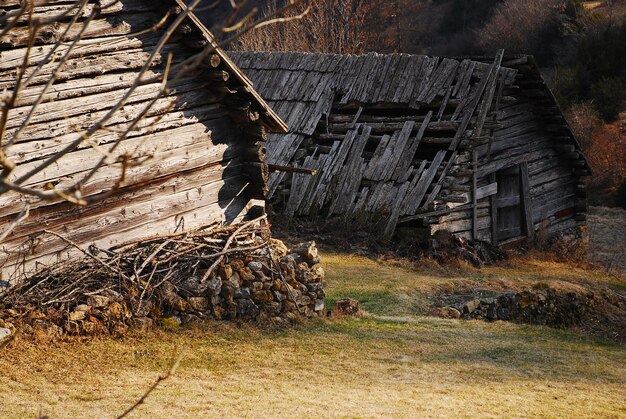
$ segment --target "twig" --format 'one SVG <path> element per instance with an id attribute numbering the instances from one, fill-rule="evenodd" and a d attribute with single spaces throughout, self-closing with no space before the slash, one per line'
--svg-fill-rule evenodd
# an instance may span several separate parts
<path id="1" fill-rule="evenodd" d="M 123 273 L 106 263 L 96 256 L 86 251 L 76 243 L 58 233 L 48 230 L 44 230 L 41 232 L 55 236 L 72 246 L 87 256 L 113 272 L 118 274 L 126 278 L 128 277 Z"/>
<path id="2" fill-rule="evenodd" d="M 241 231 L 249 226 L 262 220 L 267 218 L 267 215 L 263 215 L 263 216 L 247 222 L 243 224 L 230 236 L 225 245 L 222 251 L 222 253 L 226 251 L 230 246 L 235 238 Z M 223 259 L 225 254 L 221 254 L 213 263 L 205 273 L 201 279 L 199 283 L 204 283 Z"/>
<path id="3" fill-rule="evenodd" d="M 148 396 L 164 381 L 168 379 L 175 373 L 178 368 L 184 354 L 184 351 L 180 351 L 179 355 L 174 361 L 167 373 L 158 377 L 154 384 L 150 386 L 146 392 L 130 407 L 119 416 L 116 419 L 120 419 L 125 417 L 137 408 L 144 403 Z"/>
<path id="4" fill-rule="evenodd" d="M 29 217 L 30 204 L 26 203 L 21 211 L 14 220 L 0 236 L 0 243 L 16 228 L 18 224 L 24 220 Z"/>

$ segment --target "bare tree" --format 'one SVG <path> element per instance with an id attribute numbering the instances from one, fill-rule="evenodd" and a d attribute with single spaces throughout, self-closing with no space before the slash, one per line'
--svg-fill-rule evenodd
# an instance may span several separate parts
<path id="1" fill-rule="evenodd" d="M 0 45 L 12 47 L 2 53 L 0 66 L 0 200 L 11 191 L 12 203 L 21 202 L 22 208 L 15 220 L 0 235 L 0 243 L 22 221 L 28 217 L 31 204 L 36 201 L 66 201 L 79 205 L 87 205 L 96 200 L 102 200 L 123 186 L 129 172 L 141 165 L 151 156 L 140 147 L 130 148 L 123 142 L 133 133 L 140 132 L 157 123 L 174 105 L 174 100 L 165 100 L 179 80 L 193 73 L 219 49 L 233 42 L 249 31 L 292 20 L 301 19 L 308 11 L 302 0 L 290 0 L 278 5 L 273 12 L 260 16 L 256 7 L 242 15 L 244 3 L 229 2 L 231 13 L 219 27 L 223 41 L 209 43 L 199 52 L 181 61 L 173 62 L 173 57 L 166 46 L 176 33 L 185 30 L 185 23 L 191 11 L 214 7 L 217 3 L 204 5 L 198 0 L 166 10 L 159 22 L 129 36 L 156 35 L 158 39 L 136 73 L 118 82 L 124 87 L 106 103 L 96 103 L 89 118 L 75 116 L 64 121 L 63 128 L 50 125 L 47 133 L 36 135 L 34 125 L 44 120 L 47 113 L 65 111 L 54 107 L 54 100 L 73 96 L 88 86 L 72 85 L 72 92 L 55 89 L 55 82 L 61 80 L 72 59 L 83 56 L 92 44 L 86 37 L 102 29 L 96 21 L 96 17 L 112 15 L 125 7 L 121 0 L 76 0 L 69 2 L 54 0 L 4 0 L 0 16 Z M 88 169 L 78 176 L 42 182 L 43 174 L 54 167 L 78 164 L 70 154 L 88 148 L 95 150 L 97 158 L 88 162 Z M 162 66 L 158 72 L 153 69 L 158 65 Z M 106 29 L 113 32 L 116 27 Z"/>
<path id="2" fill-rule="evenodd" d="M 493 50 L 502 48 L 511 53 L 538 53 L 551 47 L 550 43 L 554 37 L 558 35 L 561 16 L 566 6 L 566 0 L 504 0 L 497 8 L 492 18 L 478 33 L 478 41 L 485 50 Z"/>
<path id="3" fill-rule="evenodd" d="M 368 48 L 370 37 L 368 19 L 374 7 L 370 1 L 364 0 L 312 0 L 311 5 L 311 12 L 303 19 L 298 19 L 285 25 L 266 27 L 261 30 L 242 36 L 235 45 L 238 49 L 248 50 L 300 51 L 334 53 L 364 53 Z M 264 16 L 270 16 L 281 8 L 277 0 L 271 0 L 268 4 Z"/>

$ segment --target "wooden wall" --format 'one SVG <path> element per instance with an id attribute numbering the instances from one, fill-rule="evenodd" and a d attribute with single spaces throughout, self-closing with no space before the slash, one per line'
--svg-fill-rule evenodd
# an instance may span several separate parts
<path id="1" fill-rule="evenodd" d="M 232 223 L 248 215 L 259 215 L 263 210 L 265 181 L 260 162 L 263 158 L 265 130 L 260 126 L 249 98 L 236 78 L 215 80 L 214 74 L 232 71 L 219 56 L 211 56 L 202 72 L 184 77 L 175 83 L 171 94 L 157 100 L 144 121 L 114 150 L 111 162 L 100 169 L 82 189 L 83 197 L 97 197 L 109 191 L 121 173 L 120 156 L 130 156 L 129 164 L 122 187 L 92 205 L 81 207 L 59 200 L 51 203 L 11 192 L 0 196 L 0 232 L 10 224 L 28 201 L 30 205 L 30 217 L 12 232 L 0 245 L 0 262 L 3 280 L 15 280 L 36 268 L 38 263 L 49 264 L 76 254 L 76 250 L 58 237 L 42 231 L 54 231 L 84 248 L 90 245 L 106 248 L 131 240 L 219 222 Z M 161 19 L 164 13 L 152 1 L 123 0 L 95 18 L 36 112 L 13 146 L 8 147 L 8 156 L 19 165 L 10 179 L 16 179 L 76 139 L 78 133 L 106 113 L 129 88 L 165 29 L 135 35 Z M 137 88 L 125 105 L 91 140 L 96 146 L 85 142 L 21 186 L 45 189 L 50 182 L 61 190 L 81 178 L 103 155 L 95 149 L 108 149 L 117 137 L 112 133 L 123 129 L 138 115 L 159 89 L 159 83 L 148 83 Z M 146 76 L 163 73 L 166 53 L 172 53 L 174 65 L 196 52 L 208 42 L 190 23 L 171 39 Z M 0 47 L 0 91 L 14 88 L 16 66 L 20 65 L 26 53 L 26 27 L 19 27 Z M 14 136 L 55 67 L 55 62 L 48 62 L 18 98 L 18 107 L 10 112 L 7 127 L 8 139 Z M 30 55 L 28 75 L 52 47 L 52 36 L 40 38 Z M 7 10 L 18 5 L 14 0 L 7 5 Z"/>
<path id="2" fill-rule="evenodd" d="M 506 200 L 502 195 L 503 181 L 496 178 L 506 171 L 519 171 L 520 180 L 518 192 L 521 209 L 521 233 L 518 237 L 532 237 L 537 234 L 546 238 L 559 231 L 585 224 L 586 200 L 583 177 L 590 173 L 583 155 L 557 105 L 531 58 L 525 57 L 506 63 L 518 70 L 515 85 L 503 90 L 503 97 L 512 99 L 501 103 L 492 111 L 492 117 L 498 122 L 489 134 L 489 142 L 472 148 L 477 157 L 475 171 L 469 158 L 460 167 L 469 170 L 469 177 L 457 178 L 459 186 L 468 191 L 459 206 L 462 210 L 429 219 L 431 233 L 442 228 L 468 238 L 475 237 L 482 240 L 500 242 L 516 238 L 498 237 L 497 202 Z M 473 181 L 477 190 L 476 211 L 471 208 Z M 501 189 L 500 194 L 493 189 L 494 183 Z M 480 192 L 490 190 L 487 196 Z"/>

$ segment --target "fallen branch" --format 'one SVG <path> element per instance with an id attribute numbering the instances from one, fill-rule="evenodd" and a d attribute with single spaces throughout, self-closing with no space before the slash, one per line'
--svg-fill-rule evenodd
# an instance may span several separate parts
<path id="1" fill-rule="evenodd" d="M 130 407 L 123 413 L 116 418 L 120 419 L 125 417 L 137 408 L 144 403 L 147 398 L 160 384 L 168 379 L 175 373 L 179 366 L 185 351 L 181 351 L 176 359 L 175 359 L 167 373 L 159 376 L 153 385 L 149 387 L 147 391 Z"/>

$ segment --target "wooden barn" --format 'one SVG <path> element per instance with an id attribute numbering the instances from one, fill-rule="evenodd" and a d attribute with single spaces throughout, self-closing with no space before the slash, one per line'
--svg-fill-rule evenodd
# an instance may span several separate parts
<path id="1" fill-rule="evenodd" d="M 538 232 L 549 235 L 584 223 L 586 207 L 583 177 L 591 172 L 553 96 L 545 84 L 531 56 L 505 57 L 501 50 L 495 58 L 460 59 L 405 55 L 332 55 L 326 54 L 237 52 L 231 56 L 253 81 L 261 94 L 290 127 L 290 132 L 268 135 L 267 163 L 309 169 L 316 172 L 315 176 L 302 173 L 271 173 L 268 193 L 273 207 L 289 216 L 341 217 L 349 223 L 380 231 L 389 239 L 400 225 L 418 228 L 417 233 L 432 233 L 444 229 L 467 238 L 474 238 L 500 244 L 530 237 Z"/>
<path id="2" fill-rule="evenodd" d="M 41 266 L 64 260 L 77 253 L 76 247 L 107 249 L 130 240 L 221 223 L 228 224 L 263 214 L 267 172 L 263 160 L 265 131 L 286 132 L 286 125 L 255 92 L 251 83 L 220 48 L 208 54 L 214 38 L 192 13 L 182 13 L 186 7 L 182 0 L 53 0 L 39 2 L 31 14 L 19 15 L 23 3 L 18 0 L 0 1 L 0 16 L 12 17 L 0 26 L 0 91 L 6 101 L 19 84 L 20 89 L 3 125 L 2 152 L 16 167 L 5 180 L 13 185 L 8 189 L 0 185 L 0 233 L 9 230 L 17 219 L 23 219 L 0 243 L 0 264 L 4 283 L 20 278 Z M 201 51 L 208 51 L 191 73 L 174 73 Z M 93 201 L 88 205 L 74 205 L 61 192 L 78 184 L 80 195 L 72 193 L 72 200 Z M 43 23 L 33 38 L 29 32 L 29 18 Z M 52 190 L 59 192 L 57 199 L 39 199 L 36 194 Z M 170 84 L 166 95 L 159 94 L 165 80 Z M 170 24 L 180 18 L 182 22 L 169 34 Z M 46 26 L 47 17 L 55 21 Z"/>

